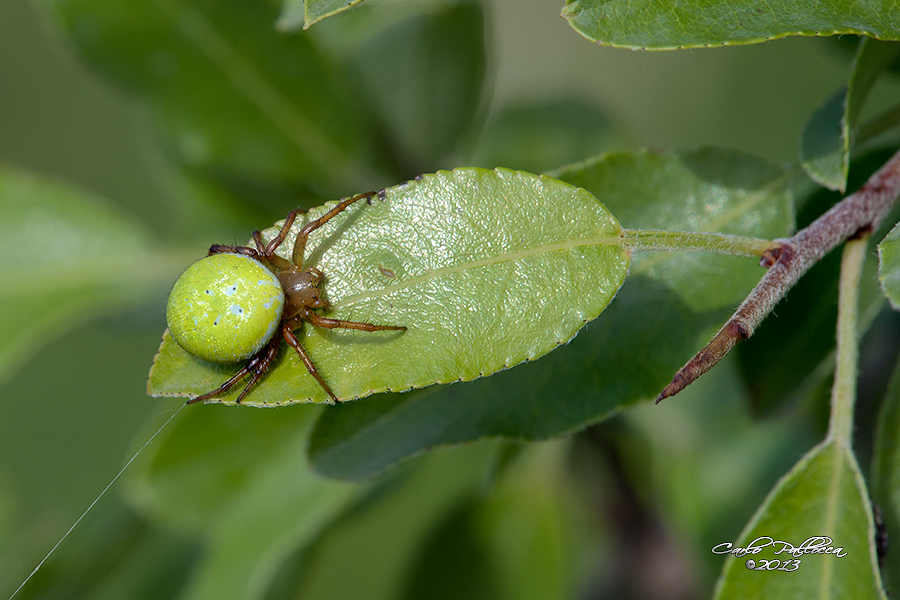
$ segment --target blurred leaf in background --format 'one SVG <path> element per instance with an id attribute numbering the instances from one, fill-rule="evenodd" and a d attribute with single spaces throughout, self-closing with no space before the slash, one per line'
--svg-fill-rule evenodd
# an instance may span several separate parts
<path id="1" fill-rule="evenodd" d="M 250 3 L 140 1 L 122 4 L 99 0 L 51 2 L 47 5 L 69 40 L 90 65 L 119 86 L 139 96 L 151 108 L 170 155 L 182 167 L 237 190 L 256 190 L 258 195 L 296 195 L 358 170 L 367 132 L 343 71 L 320 51 L 309 36 L 280 36 L 271 31 L 274 14 Z"/>
<path id="2" fill-rule="evenodd" d="M 150 236 L 140 224 L 84 191 L 9 166 L 0 168 L 0 236 L 4 241 L 3 259 L 0 268 L 0 380 L 6 379 L 34 353 L 37 347 L 77 324 L 121 306 L 133 304 L 144 296 L 166 287 L 178 268 L 176 258 L 154 252 Z"/>

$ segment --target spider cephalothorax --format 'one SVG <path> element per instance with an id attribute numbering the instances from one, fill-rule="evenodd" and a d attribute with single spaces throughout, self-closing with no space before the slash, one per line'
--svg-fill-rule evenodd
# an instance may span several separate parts
<path id="1" fill-rule="evenodd" d="M 239 403 L 272 365 L 282 338 L 295 350 L 310 373 L 334 401 L 339 400 L 318 372 L 310 356 L 293 333 L 304 321 L 328 329 L 341 328 L 365 331 L 406 330 L 404 326 L 382 326 L 325 317 L 315 311 L 331 307 L 321 287 L 325 275 L 315 267 L 302 267 L 308 235 L 358 200 L 371 197 L 375 193 L 366 193 L 343 200 L 321 217 L 306 224 L 297 235 L 290 261 L 276 254 L 275 250 L 283 243 L 297 216 L 303 212 L 299 209 L 289 212 L 278 234 L 266 245 L 258 231 L 253 232 L 254 247 L 213 245 L 206 258 L 193 265 L 176 281 L 167 304 L 167 320 L 171 334 L 182 348 L 201 359 L 218 363 L 247 362 L 236 374 L 214 390 L 191 399 L 189 404 L 214 397 L 227 391 L 248 374 L 252 377 L 238 397 Z"/>

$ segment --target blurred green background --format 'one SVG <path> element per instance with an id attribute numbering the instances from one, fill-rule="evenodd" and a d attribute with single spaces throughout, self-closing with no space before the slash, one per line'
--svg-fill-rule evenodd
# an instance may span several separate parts
<path id="1" fill-rule="evenodd" d="M 787 162 L 797 157 L 799 135 L 811 111 L 843 83 L 849 70 L 849 56 L 838 51 L 833 40 L 795 38 L 754 46 L 658 53 L 599 48 L 579 36 L 559 17 L 560 0 L 491 0 L 485 4 L 488 52 L 487 119 L 505 106 L 573 99 L 602 111 L 617 127 L 620 148 L 725 145 Z M 157 400 L 145 395 L 146 376 L 163 330 L 166 289 L 157 289 L 139 308 L 104 316 L 51 339 L 0 388 L 0 593 L 11 591 L 111 479 L 132 453 L 181 402 Z M 40 5 L 15 1 L 0 3 L 0 160 L 81 185 L 134 215 L 161 239 L 179 237 L 168 228 L 174 206 L 165 163 L 142 104 L 96 77 L 70 53 L 51 26 L 42 22 Z M 629 427 L 643 431 L 661 445 L 646 453 L 648 480 L 661 479 L 668 494 L 684 496 L 673 508 L 706 505 L 691 497 L 699 492 L 659 471 L 681 460 L 685 468 L 710 469 L 700 476 L 727 496 L 727 477 L 744 449 L 690 467 L 702 450 L 699 418 L 731 423 L 716 435 L 757 430 L 749 438 L 771 434 L 779 441 L 769 448 L 785 457 L 760 467 L 769 486 L 814 440 L 815 435 L 790 436 L 786 421 L 757 426 L 743 415 L 741 392 L 729 384 L 731 364 L 723 366 L 723 374 L 658 407 L 643 406 L 633 411 Z M 80 527 L 85 537 L 109 515 L 126 514 L 115 489 Z M 736 535 L 761 497 L 732 501 L 746 508 L 724 526 Z M 898 90 L 883 86 L 869 105 L 874 112 Z M 200 256 L 210 243 L 230 240 L 182 240 Z M 704 590 L 717 573 L 706 567 L 687 566 L 700 572 Z M 685 524 L 710 515 L 671 515 L 673 523 Z M 270 223 L 247 223 L 245 233 Z M 669 456 L 658 456 L 658 448 L 669 448 Z M 724 393 L 730 399 L 710 408 Z M 439 164 L 432 168 L 452 168 L 458 164 Z M 531 165 L 504 164 L 512 169 Z"/>

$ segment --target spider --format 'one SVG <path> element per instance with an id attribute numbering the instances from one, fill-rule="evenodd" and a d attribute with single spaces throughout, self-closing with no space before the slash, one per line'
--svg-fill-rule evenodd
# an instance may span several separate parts
<path id="1" fill-rule="evenodd" d="M 305 321 L 315 326 L 329 329 L 340 328 L 364 331 L 406 331 L 406 326 L 385 326 L 324 317 L 315 311 L 331 307 L 321 287 L 324 277 L 322 271 L 314 267 L 303 268 L 303 259 L 308 236 L 358 200 L 371 198 L 376 193 L 370 192 L 345 199 L 323 215 L 302 227 L 295 240 L 290 261 L 274 253 L 284 241 L 297 216 L 306 211 L 297 208 L 288 214 L 279 232 L 268 244 L 264 244 L 259 231 L 252 232 L 255 247 L 212 245 L 206 258 L 191 266 L 175 283 L 167 304 L 167 317 L 170 333 L 179 345 L 194 356 L 211 362 L 232 363 L 247 360 L 242 368 L 216 389 L 187 401 L 188 405 L 224 394 L 246 376 L 252 376 L 236 400 L 239 404 L 271 366 L 283 339 L 295 350 L 308 371 L 336 403 L 338 398 L 319 373 L 309 355 L 293 332 Z"/>

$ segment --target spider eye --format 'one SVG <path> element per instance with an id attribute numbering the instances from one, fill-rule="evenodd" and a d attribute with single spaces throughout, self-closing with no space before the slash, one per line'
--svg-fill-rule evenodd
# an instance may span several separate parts
<path id="1" fill-rule="evenodd" d="M 314 267 L 307 270 L 310 280 L 311 286 L 317 287 L 321 284 L 324 279 L 324 275 L 322 271 Z"/>
<path id="2" fill-rule="evenodd" d="M 175 340 L 184 350 L 201 359 L 217 363 L 234 363 L 249 358 L 258 352 L 274 335 L 280 322 L 284 304 L 284 292 L 278 279 L 264 265 L 250 257 L 237 254 L 222 253 L 206 257 L 190 267 L 178 278 L 169 296 L 166 313 L 169 330 Z"/>

